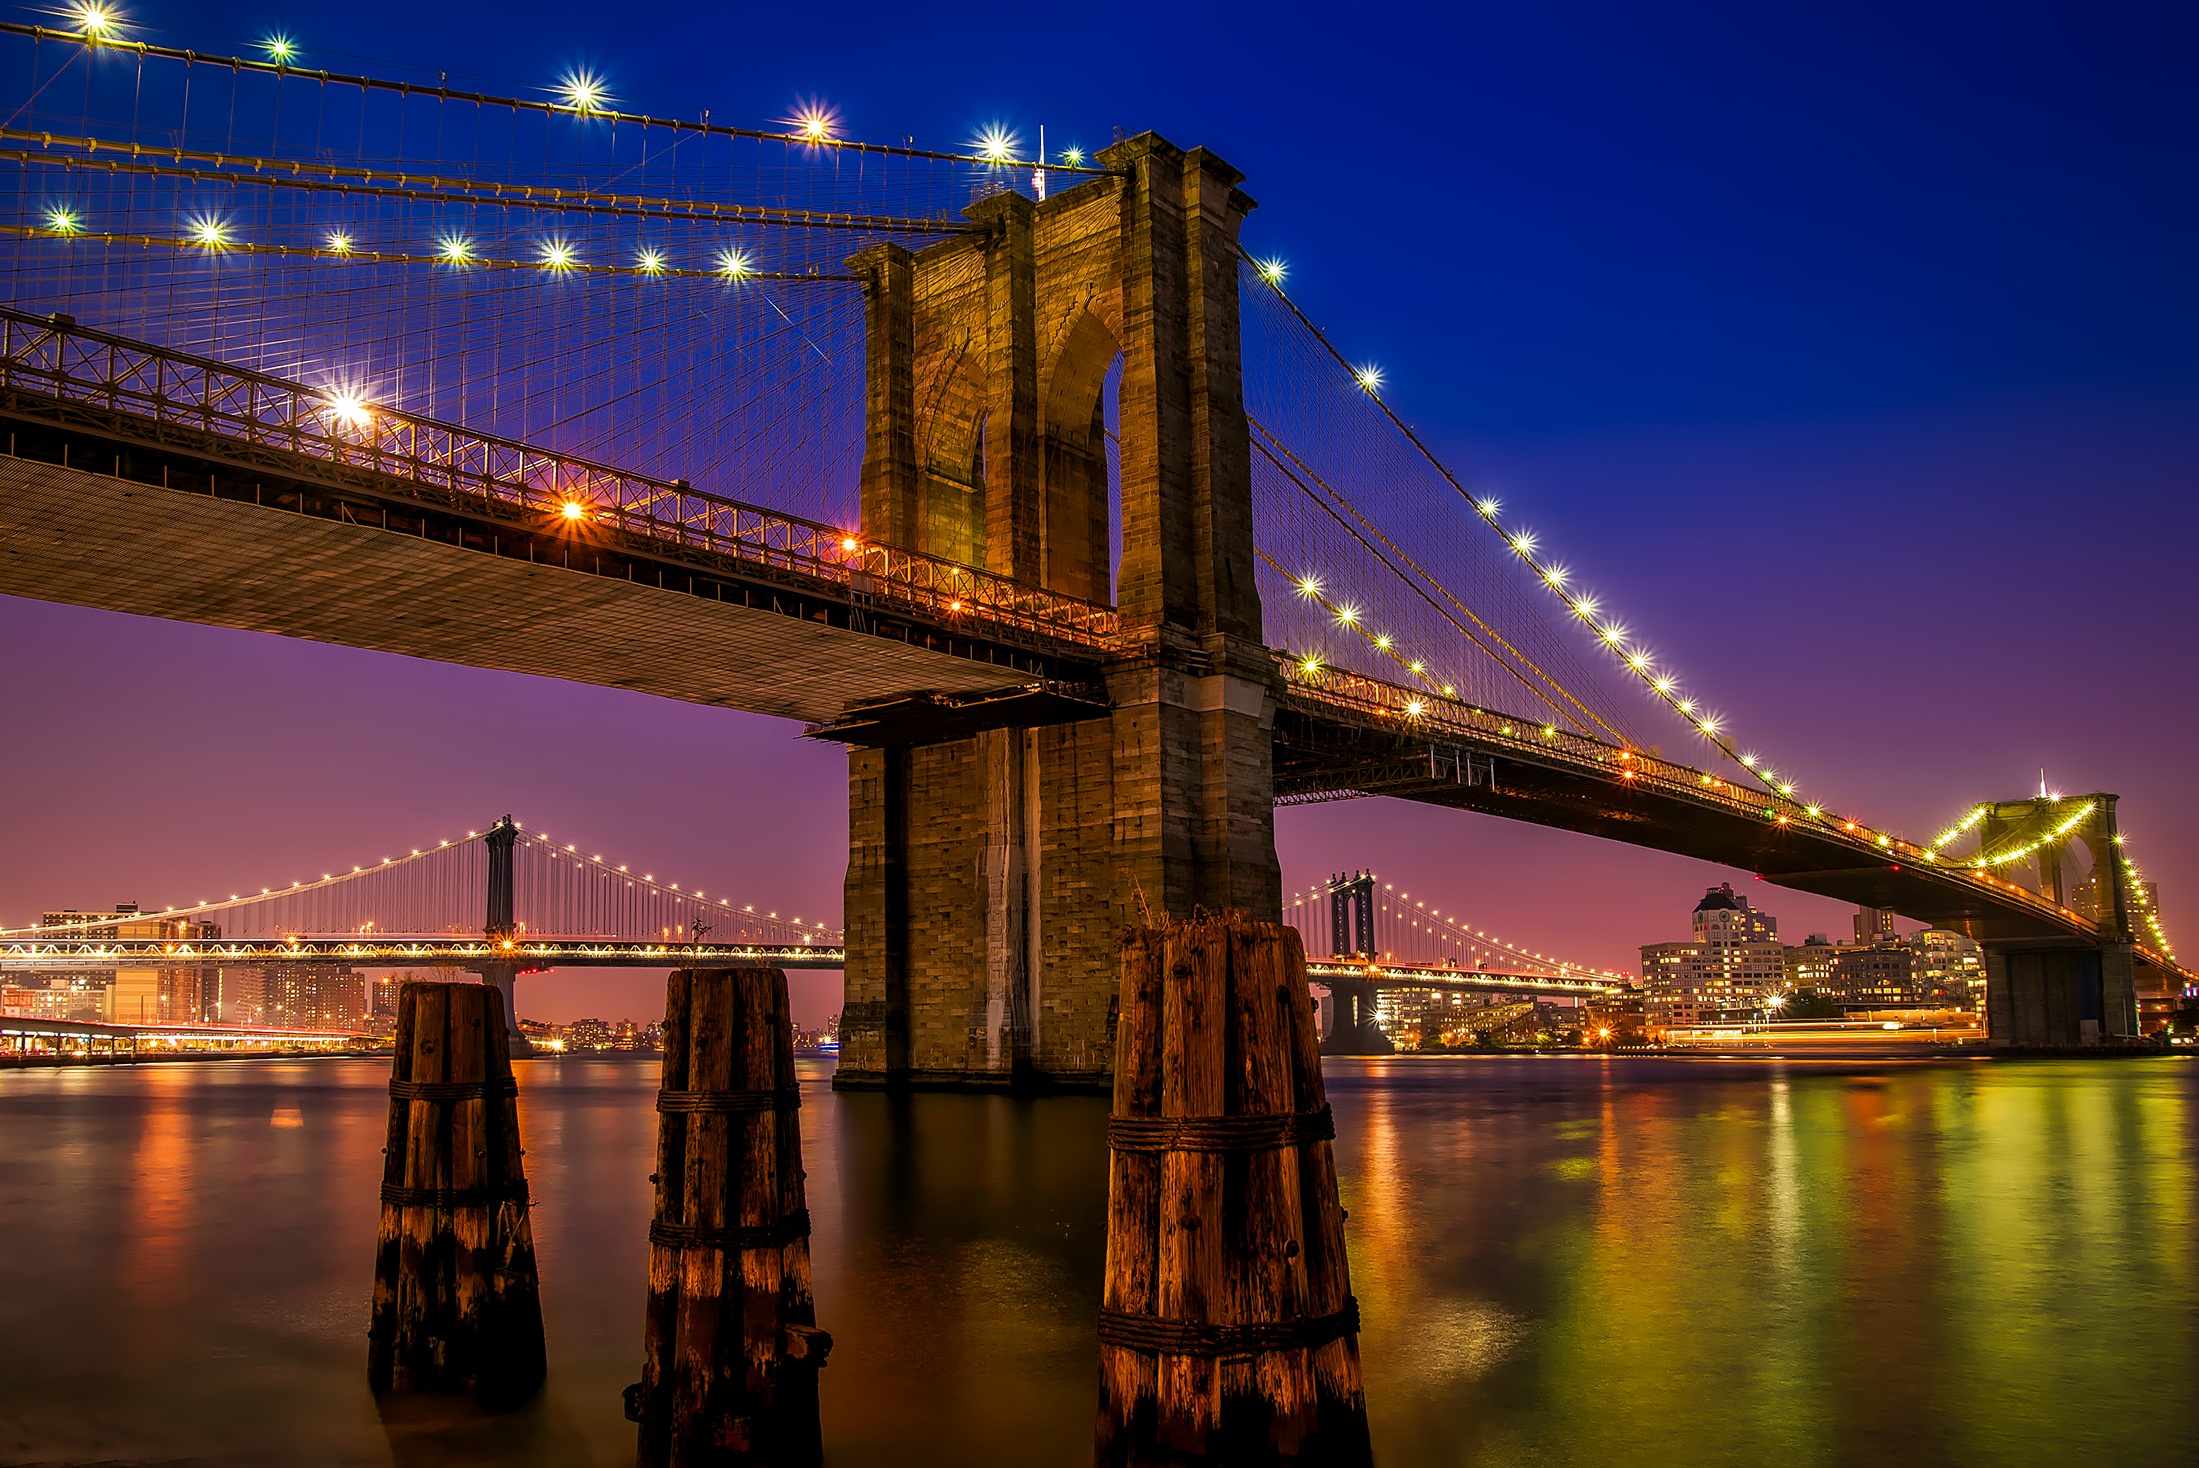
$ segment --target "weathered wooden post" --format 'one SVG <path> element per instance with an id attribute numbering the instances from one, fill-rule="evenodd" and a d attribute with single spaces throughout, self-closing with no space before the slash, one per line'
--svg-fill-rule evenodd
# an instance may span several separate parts
<path id="1" fill-rule="evenodd" d="M 1111 1166 L 1095 1462 L 1108 1468 L 1163 1464 L 1296 1465 L 1348 1468 L 1371 1463 L 1354 1300 L 1350 1293 L 1316 1023 L 1298 934 L 1286 926 L 1231 918 L 1131 930 L 1123 944 L 1113 1113 L 1108 1124 Z"/>
<path id="2" fill-rule="evenodd" d="M 467 1391 L 492 1404 L 508 1405 L 533 1393 L 545 1375 L 545 1349 L 516 1104 L 501 997 L 493 987 L 468 983 L 408 983 L 400 990 L 370 1332 L 369 1380 L 376 1392 Z"/>
<path id="3" fill-rule="evenodd" d="M 810 1468 L 822 1461 L 817 1376 L 832 1341 L 815 1326 L 796 1081 L 785 974 L 773 969 L 676 970 L 667 987 L 643 1380 L 628 1390 L 629 1415 L 639 1423 L 637 1462 L 643 1468 L 731 1467 Z"/>

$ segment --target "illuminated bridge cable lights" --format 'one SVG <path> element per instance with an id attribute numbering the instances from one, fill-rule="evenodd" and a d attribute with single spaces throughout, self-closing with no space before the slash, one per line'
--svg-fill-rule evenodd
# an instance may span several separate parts
<path id="1" fill-rule="evenodd" d="M 1621 732 L 1456 594 L 1257 418 L 1248 418 L 1253 447 L 1260 458 L 1316 505 L 1361 548 L 1497 668 L 1565 723 L 1584 730 L 1599 729 L 1615 743 L 1629 742 Z M 1320 576 L 1292 576 L 1266 548 L 1254 546 L 1262 562 L 1297 585 L 1301 596 L 1320 589 Z M 1406 664 L 1417 678 L 1425 672 L 1424 659 Z M 1447 685 L 1441 691 L 1447 699 L 1455 692 Z"/>
<path id="2" fill-rule="evenodd" d="M 1695 702 L 1680 691 L 1677 679 L 1657 662 L 1646 647 L 1627 638 L 1610 619 L 1598 620 L 1599 601 L 1585 593 L 1568 592 L 1569 577 L 1564 569 L 1539 554 L 1539 542 L 1531 530 L 1503 522 L 1497 499 L 1472 495 L 1378 391 L 1379 373 L 1371 385 L 1362 375 L 1363 369 L 1344 356 L 1283 289 L 1280 280 L 1255 269 L 1255 274 L 1389 422 L 1495 534 L 1571 616 L 1589 629 L 1595 645 L 1613 654 L 1652 693 L 1728 758 L 1740 761 L 1741 755 L 1719 715 L 1694 708 Z M 1748 766 L 1766 788 L 1791 797 L 1795 786 L 1777 779 L 1773 772 Z"/>
<path id="3" fill-rule="evenodd" d="M 357 266 L 378 264 L 459 267 L 469 270 L 533 272 L 569 276 L 663 280 L 751 280 L 804 284 L 848 284 L 859 280 L 856 276 L 818 271 L 766 271 L 755 268 L 744 251 L 719 250 L 708 266 L 674 266 L 658 251 L 643 251 L 631 265 L 582 261 L 573 245 L 559 240 L 546 243 L 531 257 L 485 256 L 470 238 L 451 234 L 434 239 L 431 252 L 368 248 L 347 232 L 330 233 L 317 245 L 271 243 L 238 239 L 226 224 L 212 220 L 194 223 L 185 234 L 170 236 L 86 230 L 72 213 L 61 218 L 59 210 L 38 227 L 0 223 L 0 236 L 58 235 L 85 242 L 179 251 L 216 249 L 225 254 L 306 260 L 321 259 Z"/>
<path id="4" fill-rule="evenodd" d="M 505 181 L 462 174 L 177 147 L 0 127 L 0 158 L 80 174 L 163 178 L 199 184 L 211 182 L 356 199 L 444 203 L 509 211 L 635 218 L 668 223 L 709 222 L 794 229 L 925 235 L 964 235 L 975 229 L 965 221 L 628 192 L 607 188 Z"/>
<path id="5" fill-rule="evenodd" d="M 367 75 L 296 66 L 293 58 L 223 56 L 120 38 L 122 18 L 113 7 L 97 0 L 86 0 L 65 12 L 79 29 L 67 30 L 17 22 L 0 22 L 0 33 L 122 50 L 140 56 L 222 69 L 230 73 L 295 77 L 360 89 L 542 115 L 582 117 L 591 122 L 662 130 L 678 134 L 771 142 L 929 162 L 991 166 L 1011 160 L 987 155 L 995 131 L 1006 133 L 1006 151 L 1013 152 L 1015 136 L 992 128 L 973 143 L 973 152 L 956 152 L 836 136 L 812 136 L 801 122 L 786 130 L 747 128 L 709 121 L 676 119 L 620 110 L 614 104 L 609 80 L 590 71 L 570 72 L 535 98 L 513 97 Z M 1060 161 L 1034 159 L 1017 165 L 1076 175 L 1104 176 L 1107 170 L 1064 158 Z"/>

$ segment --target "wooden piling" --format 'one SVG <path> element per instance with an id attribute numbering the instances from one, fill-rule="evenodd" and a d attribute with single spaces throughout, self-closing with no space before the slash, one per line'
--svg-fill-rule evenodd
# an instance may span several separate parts
<path id="1" fill-rule="evenodd" d="M 668 981 L 643 1380 L 629 1391 L 629 1413 L 639 1424 L 637 1462 L 643 1468 L 731 1468 L 735 1465 L 810 1468 L 822 1461 L 816 1375 L 832 1342 L 815 1324 L 795 1069 L 785 975 L 773 969 L 676 970 Z"/>
<path id="2" fill-rule="evenodd" d="M 500 993 L 482 984 L 413 982 L 400 989 L 370 1331 L 369 1381 L 375 1392 L 467 1392 L 495 1406 L 521 1401 L 539 1387 L 545 1372 L 545 1348 L 513 1080 Z"/>
<path id="3" fill-rule="evenodd" d="M 1316 1021 L 1298 934 L 1286 926 L 1232 918 L 1129 931 L 1123 940 L 1113 1116 L 1109 1120 L 1110 1185 L 1095 1463 L 1110 1468 L 1206 1464 L 1358 1467 L 1371 1462 L 1354 1301 L 1350 1293 Z"/>

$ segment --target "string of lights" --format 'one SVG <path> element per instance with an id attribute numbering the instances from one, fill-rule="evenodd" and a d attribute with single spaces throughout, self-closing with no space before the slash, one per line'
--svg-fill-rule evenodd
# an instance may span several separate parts
<path id="1" fill-rule="evenodd" d="M 966 153 L 839 137 L 833 112 L 817 105 L 804 108 L 783 130 L 757 129 L 703 120 L 676 119 L 619 110 L 605 79 L 587 69 L 568 72 L 540 100 L 301 66 L 299 46 L 287 35 L 275 34 L 260 44 L 266 58 L 208 54 L 125 37 L 131 22 L 117 7 L 94 0 L 81 0 L 68 11 L 77 29 L 63 30 L 19 22 L 0 22 L 0 33 L 83 44 L 87 49 L 125 52 L 222 68 L 237 74 L 293 76 L 367 90 L 489 106 L 520 112 L 575 115 L 606 123 L 667 130 L 675 133 L 789 144 L 831 152 L 879 155 L 933 162 L 1022 167 L 1074 175 L 1105 176 L 1107 170 L 1086 165 L 1080 150 L 1065 150 L 1060 162 L 1013 156 L 1020 139 L 998 125 L 984 130 Z"/>
<path id="2" fill-rule="evenodd" d="M 0 128 L 0 158 L 76 171 L 189 180 L 195 183 L 241 183 L 362 198 L 391 199 L 645 219 L 673 219 L 877 233 L 962 235 L 975 229 L 965 221 L 787 208 L 714 200 L 623 193 L 596 188 L 451 177 L 428 173 L 347 166 L 323 161 L 240 154 Z M 82 155 L 52 152 L 54 148 L 82 149 Z"/>
<path id="3" fill-rule="evenodd" d="M 432 254 L 362 247 L 350 234 L 332 233 L 320 247 L 255 242 L 239 238 L 224 221 L 207 217 L 196 221 L 185 235 L 167 236 L 86 230 L 66 210 L 55 210 L 41 227 L 0 223 L 0 236 L 19 237 L 39 236 L 150 248 L 340 262 L 548 272 L 555 274 L 641 279 L 853 283 L 859 277 L 818 273 L 758 270 L 739 250 L 721 250 L 709 267 L 675 266 L 656 250 L 640 250 L 630 266 L 583 262 L 572 244 L 554 238 L 543 243 L 534 259 L 499 258 L 483 254 L 469 238 L 453 235 L 438 238 Z"/>
<path id="4" fill-rule="evenodd" d="M 1584 730 L 1590 724 L 1618 743 L 1628 742 L 1617 729 L 1458 597 L 1295 454 L 1280 438 L 1254 419 L 1254 447 L 1259 454 L 1324 509 L 1423 601 L 1433 606 L 1442 621 L 1468 639 L 1553 713 Z M 1455 686 L 1431 680 L 1422 661 L 1394 656 L 1388 634 L 1369 638 L 1371 645 L 1446 697 L 1456 697 Z M 1287 579 L 1309 600 L 1320 600 L 1322 581 L 1317 572 L 1290 573 L 1276 558 L 1261 549 L 1262 560 Z M 1474 625 L 1466 628 L 1430 595 L 1429 587 Z M 1357 626 L 1357 610 L 1345 618 L 1342 609 L 1320 601 L 1345 626 Z M 1411 572 L 1410 577 L 1386 560 L 1385 550 Z M 1366 544 L 1369 535 L 1382 543 L 1382 551 Z"/>
<path id="5" fill-rule="evenodd" d="M 1573 577 L 1565 567 L 1541 554 L 1538 539 L 1530 529 L 1504 521 L 1497 498 L 1472 494 L 1383 397 L 1384 374 L 1376 365 L 1352 363 L 1282 287 L 1288 269 L 1278 258 L 1252 260 L 1253 274 L 1267 287 L 1390 424 L 1501 540 L 1529 572 L 1591 636 L 1594 642 L 1636 678 L 1640 684 L 1728 758 L 1738 762 L 1767 789 L 1791 798 L 1796 793 L 1794 784 L 1739 747 L 1725 729 L 1725 721 L 1681 689 L 1679 678 L 1622 622 L 1603 613 L 1598 597 L 1573 585 Z"/>

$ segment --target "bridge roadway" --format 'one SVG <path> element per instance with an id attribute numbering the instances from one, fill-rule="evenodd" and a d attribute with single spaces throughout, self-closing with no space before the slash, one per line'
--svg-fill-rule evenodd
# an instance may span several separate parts
<path id="1" fill-rule="evenodd" d="M 1102 671 L 1115 637 L 1112 609 L 859 540 L 847 531 L 387 410 L 348 425 L 314 389 L 0 307 L 0 592 L 550 676 L 803 720 L 822 736 L 860 744 L 948 738 L 1104 714 Z M 1897 913 L 2010 947 L 2094 942 L 2089 920 L 1990 874 L 1952 868 L 1892 835 L 1669 761 L 1333 669 L 1308 675 L 1278 652 L 1275 779 L 1282 802 L 1377 794 L 1527 821 L 1718 862 L 1783 886 Z M 2139 967 L 2187 978 L 2166 957 L 2140 948 Z"/>

